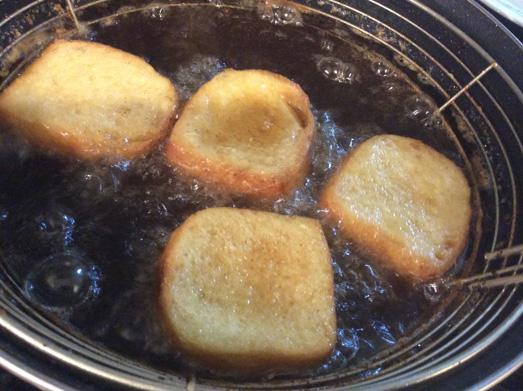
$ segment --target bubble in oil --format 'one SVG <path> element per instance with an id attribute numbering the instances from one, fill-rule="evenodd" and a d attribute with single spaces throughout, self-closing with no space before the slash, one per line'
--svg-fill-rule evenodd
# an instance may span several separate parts
<path id="1" fill-rule="evenodd" d="M 441 128 L 443 124 L 442 116 L 438 113 L 440 112 L 435 112 L 427 117 L 423 122 L 424 127 L 433 129 L 436 128 Z"/>
<path id="2" fill-rule="evenodd" d="M 321 40 L 320 45 L 321 49 L 327 52 L 332 52 L 334 49 L 334 42 L 326 38 Z"/>
<path id="3" fill-rule="evenodd" d="M 338 348 L 345 356 L 349 360 L 355 357 L 359 350 L 360 344 L 358 334 L 356 330 L 349 328 L 340 328 L 337 332 Z"/>
<path id="4" fill-rule="evenodd" d="M 275 25 L 284 25 L 303 26 L 303 21 L 300 12 L 294 7 L 288 4 L 280 4 L 274 3 L 270 0 L 266 1 L 260 3 L 258 10 L 258 14 L 262 20 L 266 20 Z"/>
<path id="5" fill-rule="evenodd" d="M 131 161 L 127 160 L 124 159 L 112 164 L 112 167 L 122 171 L 128 171 L 128 170 L 131 165 Z"/>
<path id="6" fill-rule="evenodd" d="M 160 20 L 160 21 L 166 18 L 168 11 L 165 7 L 157 6 L 156 6 L 149 9 L 149 14 L 151 18 Z"/>
<path id="7" fill-rule="evenodd" d="M 197 54 L 188 61 L 188 62 L 178 65 L 172 77 L 179 93 L 180 93 L 182 99 L 188 99 L 195 93 L 198 88 L 227 67 L 226 63 L 216 57 Z"/>
<path id="8" fill-rule="evenodd" d="M 326 174 L 330 173 L 337 166 L 340 159 L 345 155 L 347 151 L 345 147 L 352 144 L 352 135 L 344 129 L 337 125 L 329 111 L 323 112 L 315 113 L 316 120 L 319 130 L 318 137 L 313 146 L 312 164 L 315 172 Z"/>
<path id="9" fill-rule="evenodd" d="M 41 306 L 52 309 L 68 309 L 78 306 L 99 295 L 101 288 L 100 284 L 101 276 L 99 270 L 92 262 L 77 254 L 73 254 L 63 253 L 58 255 L 52 256 L 36 264 L 26 277 L 25 286 L 25 290 L 28 296 Z"/>
<path id="10" fill-rule="evenodd" d="M 93 190 L 97 193 L 102 193 L 104 190 L 104 184 L 102 178 L 95 174 L 90 172 L 87 172 L 83 175 L 82 180 L 86 187 L 85 186 L 84 190 L 86 194 L 90 193 L 91 192 L 85 190 L 89 189 Z"/>
<path id="11" fill-rule="evenodd" d="M 273 211 L 277 213 L 288 215 L 295 215 L 299 214 L 306 215 L 314 215 L 317 202 L 313 194 L 312 182 L 310 178 L 307 178 L 302 188 L 295 191 L 291 197 L 278 199 L 273 206 Z"/>
<path id="12" fill-rule="evenodd" d="M 439 301 L 443 295 L 445 291 L 445 288 L 443 284 L 439 284 L 434 282 L 430 283 L 424 284 L 422 288 L 423 294 L 426 300 L 431 303 L 435 303 Z"/>
<path id="13" fill-rule="evenodd" d="M 389 345 L 393 345 L 396 343 L 396 339 L 393 334 L 390 328 L 384 322 L 378 321 L 372 321 L 372 326 L 374 329 L 376 333 L 380 338 L 382 341 Z"/>
<path id="14" fill-rule="evenodd" d="M 371 64 L 371 68 L 372 70 L 377 76 L 382 77 L 389 77 L 393 75 L 393 70 L 383 62 L 381 61 L 373 61 Z"/>
<path id="15" fill-rule="evenodd" d="M 44 212 L 36 216 L 35 221 L 37 228 L 37 235 L 42 241 L 55 243 L 62 242 L 63 246 L 68 246 L 73 243 L 73 237 L 76 226 L 76 220 L 72 214 L 60 205 L 50 205 Z"/>
<path id="16" fill-rule="evenodd" d="M 324 78 L 342 84 L 353 84 L 357 79 L 357 75 L 354 67 L 350 64 L 346 63 L 335 57 L 331 57 L 317 56 L 316 60 L 316 64 L 317 68 Z"/>
<path id="17" fill-rule="evenodd" d="M 72 167 L 68 172 L 70 180 L 68 180 L 67 187 L 68 192 L 75 194 L 80 198 L 93 201 L 92 197 L 94 192 L 99 197 L 109 197 L 114 195 L 120 191 L 122 187 L 122 181 L 128 168 L 130 163 L 127 161 L 123 161 L 110 165 L 82 165 Z"/>
<path id="18" fill-rule="evenodd" d="M 405 102 L 405 113 L 408 118 L 419 121 L 424 122 L 432 115 L 433 111 L 432 105 L 426 100 L 418 96 L 413 96 L 408 98 Z"/>
<path id="19" fill-rule="evenodd" d="M 335 349 L 332 353 L 328 359 L 317 371 L 318 374 L 326 374 L 339 369 L 346 367 L 348 363 L 348 360 L 344 353 L 339 350 L 340 349 Z"/>
<path id="20" fill-rule="evenodd" d="M 394 80 L 386 80 L 382 85 L 383 90 L 388 94 L 394 94 L 398 93 L 402 90 L 402 86 L 398 81 Z"/>

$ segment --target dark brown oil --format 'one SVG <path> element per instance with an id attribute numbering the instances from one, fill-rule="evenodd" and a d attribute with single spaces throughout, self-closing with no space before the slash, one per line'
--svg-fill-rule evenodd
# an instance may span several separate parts
<path id="1" fill-rule="evenodd" d="M 163 144 L 148 155 L 131 162 L 89 164 L 39 151 L 0 128 L 0 244 L 9 270 L 38 307 L 55 315 L 77 332 L 131 358 L 163 369 L 210 374 L 177 353 L 162 330 L 156 305 L 159 279 L 158 260 L 171 232 L 195 211 L 212 206 L 232 206 L 256 208 L 282 213 L 321 217 L 316 204 L 319 190 L 347 152 L 372 135 L 383 133 L 407 135 L 428 143 L 462 165 L 458 152 L 441 123 L 427 120 L 436 108 L 398 69 L 376 54 L 310 25 L 311 14 L 294 19 L 223 7 L 188 6 L 135 12 L 91 26 L 91 39 L 140 55 L 174 82 L 183 100 L 187 100 L 201 85 L 225 68 L 271 70 L 296 81 L 309 96 L 317 124 L 318 135 L 314 146 L 311 171 L 304 184 L 291 198 L 267 206 L 213 194 L 196 182 L 181 181 L 177 173 L 163 159 Z M 432 315 L 439 301 L 426 298 L 422 291 L 381 270 L 352 252 L 351 245 L 337 235 L 334 227 L 325 226 L 333 257 L 338 328 L 338 343 L 331 357 L 311 372 L 296 375 L 324 374 L 347 367 L 357 366 L 385 349 L 396 346 Z M 54 296 L 45 293 L 54 288 Z"/>

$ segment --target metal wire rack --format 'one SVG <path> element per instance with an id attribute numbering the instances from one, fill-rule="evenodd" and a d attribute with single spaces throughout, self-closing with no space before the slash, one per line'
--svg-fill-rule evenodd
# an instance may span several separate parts
<path id="1" fill-rule="evenodd" d="M 489 226 L 476 241 L 469 254 L 470 259 L 483 253 L 485 262 L 477 275 L 454 280 L 453 284 L 471 287 L 496 287 L 490 291 L 469 291 L 456 297 L 441 317 L 436 317 L 429 322 L 429 326 L 413 336 L 408 343 L 398 347 L 371 363 L 369 368 L 381 368 L 374 376 L 356 380 L 352 377 L 362 369 L 353 369 L 309 380 L 279 380 L 269 384 L 245 383 L 241 386 L 247 388 L 322 386 L 333 382 L 340 384 L 354 382 L 355 387 L 379 389 L 401 384 L 413 384 L 429 378 L 477 355 L 496 340 L 523 312 L 523 305 L 514 301 L 522 275 L 518 273 L 523 268 L 523 245 L 516 245 L 522 225 L 518 202 L 522 198 L 514 170 L 514 150 L 522 163 L 523 146 L 517 125 L 493 86 L 501 84 L 523 103 L 523 95 L 498 59 L 494 59 L 470 37 L 424 2 L 413 0 L 409 2 L 412 9 L 409 14 L 402 13 L 396 4 L 384 1 L 370 0 L 362 7 L 359 1 L 299 0 L 300 11 L 318 13 L 336 22 L 340 29 L 351 29 L 381 44 L 401 59 L 417 68 L 437 91 L 440 100 L 439 113 L 452 122 L 458 120 L 466 126 L 467 136 L 454 134 L 456 141 L 466 153 L 474 150 L 488 173 L 489 185 L 482 196 L 493 206 L 484 212 L 484 219 L 489 219 Z M 133 388 L 162 390 L 187 385 L 187 379 L 142 366 L 76 338 L 37 313 L 18 294 L 5 270 L 0 281 L 0 326 L 36 349 L 70 366 L 115 383 Z M 36 47 L 29 45 L 31 52 L 19 49 L 44 30 L 57 34 L 74 31 L 81 31 L 84 27 L 124 13 L 136 12 L 151 7 L 175 7 L 185 5 L 180 1 L 151 2 L 144 0 L 59 0 L 55 1 L 37 0 L 15 10 L 0 23 L 0 30 L 6 32 L 0 40 L 1 87 L 5 85 L 30 59 Z M 427 27 L 423 27 L 414 21 L 414 16 L 424 17 L 427 22 L 444 30 L 463 46 L 460 50 L 467 53 L 467 58 L 448 40 L 443 40 Z M 254 7 L 255 1 L 224 0 L 219 2 L 220 7 Z M 203 379 L 195 379 L 202 388 L 235 385 Z M 203 0 L 193 0 L 192 4 L 216 6 L 215 1 L 210 4 Z M 9 357 L 0 352 L 0 362 L 15 362 Z M 506 150 L 511 143 L 512 153 Z"/>

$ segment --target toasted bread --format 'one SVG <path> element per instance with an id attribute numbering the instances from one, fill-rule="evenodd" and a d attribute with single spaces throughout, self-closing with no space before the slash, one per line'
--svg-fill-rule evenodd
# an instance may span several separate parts
<path id="1" fill-rule="evenodd" d="M 329 218 L 339 223 L 343 234 L 354 243 L 359 251 L 398 274 L 414 280 L 423 281 L 441 276 L 453 265 L 466 244 L 471 216 L 470 189 L 464 174 L 452 161 L 422 142 L 409 138 L 391 135 L 379 135 L 365 141 L 349 154 L 321 194 L 320 206 L 328 210 Z"/>
<path id="2" fill-rule="evenodd" d="M 307 96 L 298 85 L 280 75 L 266 71 L 256 70 L 237 71 L 225 70 L 201 87 L 188 103 L 174 127 L 167 148 L 167 158 L 186 175 L 211 185 L 226 193 L 261 199 L 276 199 L 286 195 L 302 182 L 309 166 L 309 153 L 315 127 Z"/>
<path id="3" fill-rule="evenodd" d="M 267 212 L 225 208 L 212 208 L 198 212 L 187 219 L 172 235 L 163 256 L 161 295 L 160 303 L 174 342 L 182 351 L 215 369 L 252 374 L 257 374 L 276 369 L 298 369 L 319 363 L 329 355 L 335 343 L 336 323 L 333 296 L 333 276 L 329 250 L 319 222 L 310 218 L 285 216 Z"/>
<path id="4" fill-rule="evenodd" d="M 171 82 L 159 74 L 141 58 L 117 49 L 94 42 L 57 40 L 44 50 L 34 62 L 0 94 L 0 117 L 35 144 L 51 150 L 86 159 L 94 159 L 102 157 L 131 158 L 147 151 L 168 132 L 172 124 L 178 102 L 177 94 Z"/>

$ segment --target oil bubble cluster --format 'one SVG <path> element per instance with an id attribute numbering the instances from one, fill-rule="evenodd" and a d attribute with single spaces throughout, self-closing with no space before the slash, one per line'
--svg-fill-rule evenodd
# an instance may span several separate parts
<path id="1" fill-rule="evenodd" d="M 342 84 L 353 84 L 357 79 L 357 75 L 354 68 L 351 64 L 346 63 L 337 58 L 333 57 L 328 57 L 318 56 L 316 59 L 316 64 L 317 68 L 324 78 Z"/>
<path id="2" fill-rule="evenodd" d="M 393 71 L 388 65 L 381 61 L 375 61 L 371 63 L 371 68 L 374 73 L 378 76 L 383 77 L 389 77 L 393 75 Z"/>
<path id="3" fill-rule="evenodd" d="M 262 20 L 266 20 L 275 25 L 287 25 L 302 26 L 303 22 L 302 17 L 299 11 L 294 7 L 288 4 L 280 4 L 270 1 L 261 2 L 258 8 L 258 14 Z"/>
<path id="4" fill-rule="evenodd" d="M 149 9 L 149 14 L 151 18 L 159 20 L 163 20 L 167 16 L 168 10 L 167 8 L 160 6 L 154 6 Z"/>
<path id="5" fill-rule="evenodd" d="M 413 120 L 421 121 L 423 122 L 427 120 L 432 116 L 433 112 L 432 105 L 426 100 L 417 96 L 411 96 L 405 103 L 405 113 L 407 117 Z"/>
<path id="6" fill-rule="evenodd" d="M 180 94 L 182 99 L 189 99 L 196 91 L 199 87 L 218 73 L 226 68 L 227 66 L 223 61 L 213 56 L 196 55 L 186 63 L 179 65 L 174 73 L 171 77 L 174 81 L 178 91 Z"/>

